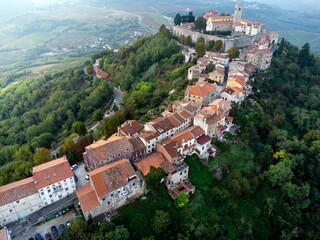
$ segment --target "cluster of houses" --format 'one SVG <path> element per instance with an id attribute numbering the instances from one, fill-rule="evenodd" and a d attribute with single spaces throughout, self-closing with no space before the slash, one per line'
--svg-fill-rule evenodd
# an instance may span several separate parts
<path id="1" fill-rule="evenodd" d="M 77 190 L 74 176 L 67 159 L 63 157 L 32 168 L 32 177 L 0 187 L 0 227 L 25 217 L 76 192 L 81 209 L 86 219 L 92 218 L 107 212 L 111 212 L 129 202 L 146 193 L 146 185 L 143 177 L 149 174 L 152 168 L 162 168 L 166 174 L 163 180 L 171 197 L 175 199 L 181 191 L 192 195 L 195 189 L 188 177 L 189 167 L 184 161 L 185 157 L 192 154 L 197 154 L 201 159 L 206 159 L 210 156 L 215 156 L 217 149 L 211 143 L 213 138 L 223 140 L 224 134 L 234 128 L 233 119 L 229 114 L 233 104 L 240 104 L 252 91 L 251 84 L 256 69 L 265 69 L 269 67 L 272 57 L 272 49 L 278 40 L 278 33 L 263 33 L 264 25 L 241 19 L 242 6 L 237 4 L 234 16 L 219 16 L 216 12 L 210 11 L 203 16 L 207 19 L 207 31 L 226 29 L 231 26 L 234 33 L 239 33 L 258 36 L 254 44 L 242 50 L 240 54 L 240 59 L 229 63 L 228 55 L 224 53 L 206 52 L 206 55 L 197 60 L 197 64 L 188 69 L 188 79 L 197 81 L 195 85 L 187 87 L 183 100 L 176 100 L 163 112 L 161 116 L 143 124 L 135 120 L 129 120 L 118 127 L 118 131 L 108 139 L 102 139 L 86 147 L 83 154 L 84 162 L 89 171 L 89 182 Z M 112 78 L 95 64 L 94 68 L 96 75 L 111 82 Z M 205 71 L 209 65 L 214 65 L 214 70 L 210 72 Z"/>

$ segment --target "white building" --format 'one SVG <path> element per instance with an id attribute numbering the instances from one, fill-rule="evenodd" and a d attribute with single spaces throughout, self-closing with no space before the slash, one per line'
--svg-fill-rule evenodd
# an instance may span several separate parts
<path id="1" fill-rule="evenodd" d="M 65 197 L 74 192 L 76 188 L 74 178 L 73 172 L 71 171 L 69 163 L 65 156 L 63 157 L 35 167 L 32 170 L 33 176 L 22 180 L 5 185 L 0 187 L 0 226 L 3 226 L 7 224 L 23 218 L 39 210 L 47 205 L 51 204 Z"/>
<path id="2" fill-rule="evenodd" d="M 74 177 L 74 173 L 71 171 L 69 163 L 66 157 L 63 157 L 34 167 L 32 172 L 36 189 L 40 195 L 42 201 L 45 206 L 53 203 L 67 196 L 72 193 L 76 190 L 76 186 Z"/>

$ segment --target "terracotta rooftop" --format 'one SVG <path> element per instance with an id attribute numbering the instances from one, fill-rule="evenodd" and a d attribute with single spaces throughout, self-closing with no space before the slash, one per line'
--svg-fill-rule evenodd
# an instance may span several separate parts
<path id="1" fill-rule="evenodd" d="M 1 229 L 0 230 L 0 239 L 3 240 L 9 240 L 9 236 L 8 235 L 5 227 Z"/>
<path id="2" fill-rule="evenodd" d="M 151 154 L 142 159 L 135 162 L 136 165 L 142 173 L 145 176 L 149 174 L 151 166 L 155 168 L 159 168 L 163 162 L 167 161 L 166 160 L 162 154 L 158 152 L 155 152 Z"/>
<path id="3" fill-rule="evenodd" d="M 99 206 L 99 202 L 96 195 L 94 190 L 90 183 L 88 183 L 81 188 L 76 191 L 77 196 L 79 200 L 80 206 L 82 210 L 84 213 L 93 209 L 94 209 Z"/>
<path id="4" fill-rule="evenodd" d="M 207 95 L 211 92 L 215 90 L 216 88 L 216 86 L 212 84 L 208 83 L 203 83 L 193 86 L 188 86 L 186 90 L 186 93 L 191 95 L 203 97 Z"/>
<path id="5" fill-rule="evenodd" d="M 211 137 L 210 137 L 206 135 L 204 135 L 200 136 L 198 139 L 197 137 L 197 142 L 202 145 L 204 145 L 206 143 L 211 141 Z"/>
<path id="6" fill-rule="evenodd" d="M 174 159 L 178 157 L 177 147 L 177 142 L 176 142 L 170 138 L 168 138 L 164 140 L 159 143 L 159 145 L 163 146 L 164 149 L 171 158 Z"/>
<path id="7" fill-rule="evenodd" d="M 68 161 L 66 157 L 64 156 L 60 158 L 34 167 L 33 168 L 32 172 L 35 183 L 35 185 L 36 189 L 40 189 L 47 186 L 60 181 L 74 176 L 74 174 L 71 169 Z"/>
<path id="8" fill-rule="evenodd" d="M 177 111 L 177 113 L 185 120 L 189 119 L 191 116 L 189 113 L 183 110 Z"/>
<path id="9" fill-rule="evenodd" d="M 132 138 L 128 139 L 131 144 L 132 144 L 133 148 L 133 152 L 135 152 L 146 148 L 146 147 L 140 138 L 136 137 L 137 138 Z"/>
<path id="10" fill-rule="evenodd" d="M 89 158 L 104 159 L 109 158 L 107 157 L 117 156 L 118 153 L 124 150 L 128 150 L 128 149 L 132 150 L 133 147 L 131 143 L 129 142 L 128 137 L 112 135 L 107 141 L 104 140 L 100 140 L 90 145 L 85 148 L 86 150 L 87 155 Z"/>
<path id="11" fill-rule="evenodd" d="M 156 132 L 145 132 L 143 133 L 139 136 L 140 138 L 146 140 L 144 141 L 149 141 L 158 137 L 159 137 L 159 134 Z"/>
<path id="12" fill-rule="evenodd" d="M 169 131 L 175 127 L 171 122 L 169 119 L 161 117 L 155 119 L 148 123 L 152 125 L 159 134 L 161 134 L 165 132 Z"/>
<path id="13" fill-rule="evenodd" d="M 244 77 L 240 76 L 235 76 L 233 77 L 232 77 L 228 79 L 228 83 L 235 82 L 239 84 L 239 85 L 243 87 L 246 86 L 246 82 L 241 79 L 244 79 Z"/>
<path id="14" fill-rule="evenodd" d="M 97 66 L 94 66 L 94 69 L 96 73 L 97 77 L 100 77 L 105 79 L 109 81 L 113 80 L 112 79 L 109 74 L 104 71 Z"/>
<path id="15" fill-rule="evenodd" d="M 37 193 L 37 190 L 34 183 L 34 177 L 30 177 L 25 179 L 8 184 L 0 187 L 0 206 L 2 206 L 8 204 L 26 197 Z"/>
<path id="16" fill-rule="evenodd" d="M 129 120 L 120 126 L 120 130 L 126 134 L 131 136 L 142 131 L 144 128 L 144 126 L 137 121 L 135 120 Z"/>
<path id="17" fill-rule="evenodd" d="M 90 172 L 89 175 L 94 189 L 98 197 L 101 197 L 123 186 L 127 185 L 129 178 L 136 176 L 136 174 L 128 159 L 122 159 L 117 161 L 96 169 Z"/>
<path id="18" fill-rule="evenodd" d="M 225 88 L 222 92 L 228 93 L 230 95 L 238 95 L 240 93 L 245 93 L 245 91 L 239 88 L 235 87 L 227 87 L 229 88 Z"/>

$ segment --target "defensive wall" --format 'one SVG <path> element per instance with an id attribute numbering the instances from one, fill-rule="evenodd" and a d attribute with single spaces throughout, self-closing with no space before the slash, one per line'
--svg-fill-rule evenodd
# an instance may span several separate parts
<path id="1" fill-rule="evenodd" d="M 174 26 L 173 29 L 173 35 L 180 38 L 183 34 L 186 37 L 190 36 L 192 40 L 193 43 L 196 43 L 198 38 L 203 37 L 205 40 L 206 44 L 211 40 L 218 41 L 216 40 L 221 40 L 223 44 L 221 50 L 225 52 L 230 48 L 235 45 L 239 48 L 244 48 L 254 44 L 253 43 L 257 40 L 257 35 L 252 36 L 248 35 L 238 36 L 232 36 L 220 37 L 201 33 L 193 31 L 191 29 L 184 27 L 178 26 Z"/>

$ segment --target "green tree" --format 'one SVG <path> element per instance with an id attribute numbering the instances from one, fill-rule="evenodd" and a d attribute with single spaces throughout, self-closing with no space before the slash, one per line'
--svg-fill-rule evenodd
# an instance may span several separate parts
<path id="1" fill-rule="evenodd" d="M 222 40 L 219 40 L 215 41 L 215 43 L 214 50 L 218 52 L 220 52 L 221 48 L 222 48 L 222 44 L 223 44 Z"/>
<path id="2" fill-rule="evenodd" d="M 301 67 L 312 66 L 313 66 L 315 61 L 314 62 L 314 58 L 310 53 L 310 47 L 309 43 L 305 43 L 307 44 L 304 44 L 299 52 L 298 59 L 298 63 Z"/>
<path id="3" fill-rule="evenodd" d="M 204 17 L 200 16 L 195 20 L 194 27 L 194 29 L 200 32 L 204 32 L 206 28 L 206 21 Z"/>
<path id="4" fill-rule="evenodd" d="M 178 13 L 177 13 L 174 19 L 174 24 L 176 25 L 180 25 L 181 23 L 181 15 Z"/>
<path id="5" fill-rule="evenodd" d="M 123 226 L 116 226 L 115 230 L 111 231 L 107 233 L 105 239 L 108 240 L 125 240 L 129 239 L 129 231 Z"/>
<path id="6" fill-rule="evenodd" d="M 205 72 L 208 73 L 209 73 L 215 70 L 215 65 L 214 65 L 211 63 L 207 65 Z"/>
<path id="7" fill-rule="evenodd" d="M 227 50 L 227 51 L 229 58 L 233 59 L 239 57 L 239 51 L 238 47 L 234 45 L 235 46 L 233 46 Z"/>
<path id="8" fill-rule="evenodd" d="M 180 39 L 180 43 L 183 45 L 186 45 L 186 39 L 185 35 L 181 35 Z"/>
<path id="9" fill-rule="evenodd" d="M 195 49 L 197 56 L 197 57 L 201 57 L 205 55 L 205 50 L 206 52 L 205 45 L 203 42 L 199 42 L 198 44 L 197 42 Z"/>
<path id="10" fill-rule="evenodd" d="M 77 158 L 79 157 L 78 156 L 77 151 L 76 144 L 72 138 L 68 138 L 61 147 L 60 151 L 61 155 L 66 155 L 67 158 L 70 163 L 70 165 L 72 165 L 76 163 L 82 159 Z"/>
<path id="11" fill-rule="evenodd" d="M 77 121 L 73 123 L 71 129 L 74 133 L 76 133 L 80 135 L 84 135 L 86 132 L 86 128 L 83 122 L 79 121 Z"/>
<path id="12" fill-rule="evenodd" d="M 164 232 L 164 230 L 170 225 L 170 221 L 171 222 L 169 213 L 162 210 L 156 210 L 153 220 L 153 229 L 156 234 L 160 234 Z"/>
<path id="13" fill-rule="evenodd" d="M 52 160 L 51 153 L 51 151 L 45 148 L 42 147 L 40 148 L 34 153 L 33 157 L 34 165 L 39 165 L 47 162 L 51 160 Z"/>
<path id="14" fill-rule="evenodd" d="M 265 172 L 265 176 L 269 179 L 273 186 L 276 185 L 281 186 L 285 184 L 287 182 L 293 177 L 292 166 L 292 162 L 289 158 L 285 157 L 278 163 L 274 165 L 270 165 L 269 170 Z"/>
<path id="15" fill-rule="evenodd" d="M 207 50 L 210 51 L 214 51 L 215 40 L 209 40 L 208 43 Z"/>
<path id="16" fill-rule="evenodd" d="M 200 37 L 197 39 L 197 43 L 204 43 L 205 45 L 205 39 L 203 37 Z"/>
<path id="17" fill-rule="evenodd" d="M 32 157 L 33 155 L 31 151 L 29 146 L 25 145 L 20 148 L 14 153 L 13 158 L 16 160 L 28 161 L 32 160 Z"/>
<path id="18" fill-rule="evenodd" d="M 61 236 L 61 239 L 64 240 L 76 240 L 74 239 L 81 240 L 87 240 L 88 238 L 88 233 L 86 232 L 87 228 L 87 225 L 83 218 L 77 217 L 70 221 L 70 225 Z"/>
<path id="19" fill-rule="evenodd" d="M 162 24 L 159 29 L 159 33 L 160 32 L 169 39 L 173 38 L 172 37 L 172 34 L 170 32 L 166 27 L 164 24 Z"/>
<path id="20" fill-rule="evenodd" d="M 192 46 L 192 39 L 190 35 L 186 37 L 186 45 L 188 46 Z"/>
<path id="21" fill-rule="evenodd" d="M 180 192 L 177 196 L 176 200 L 175 201 L 177 207 L 180 208 L 184 207 L 185 206 L 189 203 L 189 196 L 188 194 L 184 192 Z"/>
<path id="22" fill-rule="evenodd" d="M 95 112 L 93 113 L 93 117 L 95 121 L 99 121 L 103 119 L 104 114 L 102 110 L 100 109 L 99 109 L 95 110 Z"/>
<path id="23" fill-rule="evenodd" d="M 91 74 L 89 75 L 93 74 L 93 66 L 90 64 L 89 64 L 85 66 L 87 74 Z"/>

